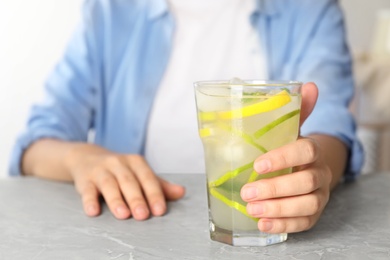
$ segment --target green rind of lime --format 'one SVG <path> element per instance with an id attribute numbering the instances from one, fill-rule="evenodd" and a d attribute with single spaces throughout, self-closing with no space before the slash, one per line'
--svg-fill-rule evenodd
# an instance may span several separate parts
<path id="1" fill-rule="evenodd" d="M 253 220 L 257 222 L 258 220 L 258 219 L 251 216 L 247 213 L 246 206 L 239 203 L 235 201 L 229 199 L 216 190 L 218 189 L 216 188 L 210 188 L 209 190 L 210 194 L 218 200 L 222 202 L 228 206 L 235 209 L 246 216 Z"/>
<path id="2" fill-rule="evenodd" d="M 216 180 L 211 182 L 209 182 L 208 186 L 211 188 L 220 186 L 221 185 L 227 181 L 237 176 L 241 173 L 253 167 L 253 163 L 255 162 L 251 162 L 232 171 L 230 171 L 226 173 Z"/>
<path id="3" fill-rule="evenodd" d="M 254 137 L 257 139 L 259 138 L 274 128 L 287 120 L 300 113 L 300 109 L 298 109 L 288 113 L 277 119 L 268 124 L 254 133 Z"/>

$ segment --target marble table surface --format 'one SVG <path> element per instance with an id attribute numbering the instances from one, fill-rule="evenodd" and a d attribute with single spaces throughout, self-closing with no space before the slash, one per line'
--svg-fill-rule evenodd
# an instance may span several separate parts
<path id="1" fill-rule="evenodd" d="M 128 260 L 149 259 L 241 259 L 320 259 L 345 260 L 390 259 L 390 172 L 362 176 L 357 182 L 340 185 L 332 195 L 331 200 L 318 224 L 309 231 L 290 235 L 285 243 L 264 247 L 234 247 L 209 240 L 205 181 L 203 175 L 165 175 L 167 179 L 185 185 L 187 189 L 186 197 L 178 202 L 169 202 L 169 213 L 163 217 L 156 217 L 140 222 L 133 219 L 123 220 L 116 220 L 105 206 L 101 216 L 94 218 L 87 217 L 83 213 L 79 196 L 71 184 L 55 182 L 33 178 L 0 179 L 0 259 L 4 260 L 13 259 L 124 259 Z"/>

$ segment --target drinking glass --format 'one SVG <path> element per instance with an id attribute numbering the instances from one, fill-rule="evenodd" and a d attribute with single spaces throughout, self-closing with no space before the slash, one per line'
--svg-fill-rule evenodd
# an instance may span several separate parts
<path id="1" fill-rule="evenodd" d="M 293 169 L 286 169 L 266 174 L 259 174 L 254 171 L 253 166 L 255 159 L 273 149 L 280 147 L 296 140 L 299 132 L 299 123 L 301 100 L 301 82 L 290 81 L 235 80 L 231 81 L 202 81 L 194 83 L 197 109 L 199 132 L 203 145 L 205 156 L 210 232 L 211 239 L 236 246 L 264 246 L 282 242 L 287 239 L 287 234 L 269 234 L 260 232 L 257 226 L 258 219 L 250 216 L 246 210 L 246 203 L 241 199 L 240 192 L 243 185 L 265 178 L 270 178 L 291 173 Z"/>

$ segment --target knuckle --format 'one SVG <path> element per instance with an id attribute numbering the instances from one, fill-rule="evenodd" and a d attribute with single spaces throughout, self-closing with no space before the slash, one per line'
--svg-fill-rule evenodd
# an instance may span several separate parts
<path id="1" fill-rule="evenodd" d="M 135 196 L 135 197 L 130 198 L 128 202 L 131 208 L 134 208 L 138 206 L 139 205 L 144 205 L 145 203 L 145 201 L 143 197 L 139 196 Z"/>
<path id="2" fill-rule="evenodd" d="M 79 193 L 83 196 L 87 195 L 92 193 L 93 191 L 91 184 L 86 184 L 84 185 L 79 187 Z"/>
<path id="3" fill-rule="evenodd" d="M 288 165 L 288 163 L 284 153 L 277 153 L 279 154 L 275 154 L 273 160 L 273 161 L 278 163 L 276 164 L 281 166 L 279 167 L 282 167 Z"/>
<path id="4" fill-rule="evenodd" d="M 309 230 L 310 229 L 314 226 L 314 222 L 312 218 L 308 217 L 304 217 L 306 218 L 303 218 L 302 223 L 303 221 L 302 227 L 303 231 Z"/>
<path id="5" fill-rule="evenodd" d="M 120 205 L 124 204 L 123 200 L 121 200 L 123 199 L 117 196 L 113 196 L 113 197 L 108 200 L 110 201 L 107 201 L 108 204 L 112 206 Z"/>
<path id="6" fill-rule="evenodd" d="M 310 191 L 316 190 L 318 188 L 320 184 L 320 179 L 318 175 L 313 172 L 309 172 L 309 173 L 307 177 L 306 184 L 306 188 Z"/>
<path id="7" fill-rule="evenodd" d="M 128 173 L 130 174 L 124 174 L 120 176 L 120 180 L 119 180 L 121 184 L 133 184 L 135 181 L 135 179 L 132 173 Z"/>
<path id="8" fill-rule="evenodd" d="M 310 204 L 309 204 L 311 209 L 311 213 L 314 214 L 320 211 L 322 207 L 322 203 L 321 199 L 317 196 L 312 196 L 311 199 Z"/>
<path id="9" fill-rule="evenodd" d="M 317 159 L 318 153 L 318 147 L 315 141 L 310 139 L 308 139 L 309 141 L 304 143 L 306 144 L 304 145 L 302 150 L 304 154 L 310 161 L 314 161 Z"/>
<path id="10" fill-rule="evenodd" d="M 94 194 L 84 193 L 86 194 L 82 194 L 81 198 L 84 205 L 87 205 L 94 204 L 98 203 L 98 197 L 93 195 Z"/>
<path id="11" fill-rule="evenodd" d="M 152 202 L 157 201 L 159 201 L 161 196 L 161 194 L 157 192 L 153 192 L 153 193 L 148 194 L 148 200 Z"/>
<path id="12" fill-rule="evenodd" d="M 107 156 L 104 160 L 105 165 L 109 167 L 114 167 L 114 168 L 118 167 L 121 163 L 121 161 L 118 156 L 112 155 L 108 155 L 110 156 Z"/>
<path id="13" fill-rule="evenodd" d="M 93 166 L 91 170 L 90 171 L 90 176 L 91 178 L 95 178 L 101 175 L 102 174 L 104 174 L 103 168 L 100 164 L 98 165 Z"/>
<path id="14" fill-rule="evenodd" d="M 285 225 L 287 226 L 284 232 L 291 232 L 291 233 L 295 232 L 299 232 L 309 230 L 311 227 L 311 221 L 309 217 L 302 217 L 300 218 L 295 219 L 288 221 L 289 222 Z"/>
<path id="15" fill-rule="evenodd" d="M 143 160 L 143 157 L 141 155 L 135 154 L 130 154 L 132 155 L 127 155 L 126 157 L 129 162 L 134 163 L 138 163 Z"/>
<path id="16" fill-rule="evenodd" d="M 87 182 L 80 180 L 76 179 L 74 183 L 76 191 L 80 194 L 82 194 L 80 195 L 84 194 L 84 191 L 87 185 L 88 185 Z"/>
<path id="17" fill-rule="evenodd" d="M 333 178 L 332 172 L 328 166 L 327 166 L 324 174 L 325 176 L 325 177 L 327 184 L 330 184 L 332 182 Z"/>
<path id="18" fill-rule="evenodd" d="M 281 220 L 279 221 L 277 221 L 276 226 L 274 230 L 275 231 L 279 233 L 284 233 L 288 232 L 289 224 L 288 225 L 287 221 Z"/>
<path id="19" fill-rule="evenodd" d="M 110 174 L 103 174 L 104 175 L 101 177 L 99 182 L 102 184 L 100 185 L 111 184 L 114 182 L 114 179 L 112 175 Z"/>
<path id="20" fill-rule="evenodd" d="M 284 214 L 283 209 L 281 203 L 277 202 L 275 202 L 268 206 L 269 207 L 271 211 L 273 216 L 282 216 Z"/>
<path id="21" fill-rule="evenodd" d="M 96 203 L 96 201 L 92 199 L 88 198 L 89 199 L 82 199 L 82 201 L 83 205 L 88 206 Z"/>
<path id="22" fill-rule="evenodd" d="M 305 231 L 311 229 L 314 225 L 315 223 L 314 218 L 310 217 L 300 217 L 298 218 L 282 220 L 278 221 L 278 224 L 275 230 L 276 232 L 281 233 L 292 233 Z"/>
<path id="23" fill-rule="evenodd" d="M 325 205 L 329 202 L 330 198 L 330 192 L 326 192 L 326 194 L 324 196 L 324 203 L 323 207 L 325 207 Z"/>
<path id="24" fill-rule="evenodd" d="M 284 211 L 283 207 L 281 203 L 275 203 L 274 210 L 275 214 L 278 216 L 284 216 L 285 214 L 285 209 Z"/>
<path id="25" fill-rule="evenodd" d="M 282 232 L 280 233 L 287 233 L 300 231 L 298 230 L 298 226 L 297 221 L 293 220 L 285 220 L 287 221 L 283 221 L 283 225 L 284 229 L 280 231 Z"/>
<path id="26" fill-rule="evenodd" d="M 266 198 L 274 198 L 278 196 L 277 188 L 275 184 L 270 181 L 268 181 L 263 184 L 265 184 L 264 187 L 260 187 L 260 189 Z"/>
<path id="27" fill-rule="evenodd" d="M 163 195 L 164 194 L 155 192 L 149 195 L 148 196 L 148 200 L 149 204 L 153 204 L 163 202 Z"/>
<path id="28" fill-rule="evenodd" d="M 149 185 L 149 184 L 154 183 L 152 184 L 157 183 L 158 183 L 156 176 L 151 172 L 147 170 L 143 170 L 145 171 L 140 172 L 140 179 L 142 179 L 142 182 Z"/>

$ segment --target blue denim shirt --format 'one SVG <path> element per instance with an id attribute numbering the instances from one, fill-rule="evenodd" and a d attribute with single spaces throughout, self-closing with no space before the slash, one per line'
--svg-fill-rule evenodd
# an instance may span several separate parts
<path id="1" fill-rule="evenodd" d="M 165 0 L 135 0 L 131 1 L 111 0 L 89 0 L 84 3 L 82 21 L 71 39 L 62 59 L 50 75 L 45 85 L 45 101 L 32 107 L 26 130 L 19 137 L 13 150 L 10 165 L 10 175 L 17 175 L 21 173 L 20 165 L 22 153 L 35 140 L 46 137 L 56 138 L 69 141 L 86 141 L 90 128 L 95 130 L 95 143 L 117 152 L 143 154 L 144 144 L 148 117 L 155 94 L 164 73 L 169 58 L 175 23 Z M 320 93 L 317 105 L 312 114 L 302 127 L 301 132 L 304 136 L 313 133 L 324 134 L 336 137 L 343 141 L 349 148 L 350 157 L 346 177 L 355 177 L 359 172 L 363 162 L 363 152 L 355 134 L 355 122 L 347 107 L 354 93 L 354 87 L 351 69 L 351 58 L 345 42 L 345 34 L 342 13 L 336 0 L 258 0 L 257 9 L 249 19 L 261 37 L 268 68 L 268 79 L 310 81 L 317 83 Z"/>

